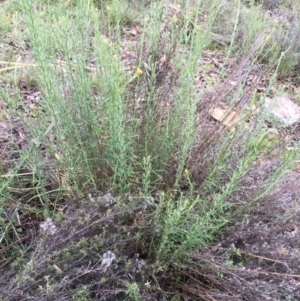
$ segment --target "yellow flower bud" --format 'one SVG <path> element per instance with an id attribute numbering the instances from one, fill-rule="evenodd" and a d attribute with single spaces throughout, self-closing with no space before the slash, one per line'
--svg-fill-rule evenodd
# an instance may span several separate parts
<path id="1" fill-rule="evenodd" d="M 135 72 L 135 74 L 139 76 L 140 75 L 144 72 L 138 67 Z"/>

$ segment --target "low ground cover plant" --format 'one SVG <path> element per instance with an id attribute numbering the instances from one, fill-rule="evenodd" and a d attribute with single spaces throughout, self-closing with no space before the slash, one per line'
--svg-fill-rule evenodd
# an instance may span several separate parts
<path id="1" fill-rule="evenodd" d="M 5 17 L 0 33 L 4 40 L 0 63 L 3 76 L 0 89 L 1 127 L 5 152 L 1 152 L 0 223 L 1 268 L 0 286 L 3 300 L 214 300 L 239 300 L 245 292 L 241 289 L 235 292 L 228 278 L 232 270 L 243 265 L 240 248 L 237 243 L 227 249 L 219 263 L 204 252 L 213 246 L 224 233 L 257 207 L 261 206 L 286 172 L 292 170 L 298 159 L 298 142 L 292 129 L 279 128 L 264 106 L 264 100 L 281 92 L 277 84 L 280 77 L 295 75 L 299 57 L 297 9 L 291 11 L 289 3 L 283 1 L 277 18 L 270 18 L 266 12 L 266 4 L 271 9 L 272 3 L 249 1 L 90 1 L 22 1 L 4 1 L 0 15 Z M 289 271 L 282 274 L 291 276 L 293 272 Z"/>

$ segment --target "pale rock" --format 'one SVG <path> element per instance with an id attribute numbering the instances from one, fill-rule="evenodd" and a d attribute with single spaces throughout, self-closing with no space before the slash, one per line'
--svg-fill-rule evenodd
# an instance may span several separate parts
<path id="1" fill-rule="evenodd" d="M 300 106 L 299 106 L 292 101 L 288 96 L 284 95 L 280 96 L 273 99 L 267 97 L 265 100 L 264 105 L 268 112 L 285 127 L 290 126 L 300 121 Z"/>

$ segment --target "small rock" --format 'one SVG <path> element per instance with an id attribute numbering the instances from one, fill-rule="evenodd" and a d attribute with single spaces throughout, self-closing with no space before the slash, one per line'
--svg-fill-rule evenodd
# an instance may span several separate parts
<path id="1" fill-rule="evenodd" d="M 288 97 L 284 95 L 274 98 L 275 99 L 267 98 L 265 99 L 264 106 L 276 120 L 277 120 L 283 125 L 281 126 L 287 127 L 292 125 L 300 121 L 300 107 L 296 104 Z"/>

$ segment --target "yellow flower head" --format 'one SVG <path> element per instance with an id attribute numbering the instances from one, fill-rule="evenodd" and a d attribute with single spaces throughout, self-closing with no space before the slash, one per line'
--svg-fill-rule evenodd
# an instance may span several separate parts
<path id="1" fill-rule="evenodd" d="M 184 170 L 184 173 L 188 175 L 189 171 L 187 168 Z"/>
<path id="2" fill-rule="evenodd" d="M 270 35 L 266 35 L 265 40 L 268 41 L 270 40 Z"/>
<path id="3" fill-rule="evenodd" d="M 172 18 L 172 22 L 176 23 L 178 20 L 177 16 L 175 14 Z"/>
<path id="4" fill-rule="evenodd" d="M 108 11 L 110 10 L 110 6 L 107 5 L 106 8 L 107 12 Z"/>
<path id="5" fill-rule="evenodd" d="M 198 30 L 198 32 L 201 28 L 201 26 L 200 25 L 196 25 L 196 30 Z"/>
<path id="6" fill-rule="evenodd" d="M 138 67 L 135 72 L 135 74 L 139 76 L 140 75 L 144 72 Z"/>
<path id="7" fill-rule="evenodd" d="M 95 11 L 95 7 L 92 3 L 91 8 L 92 9 L 90 10 Z"/>

